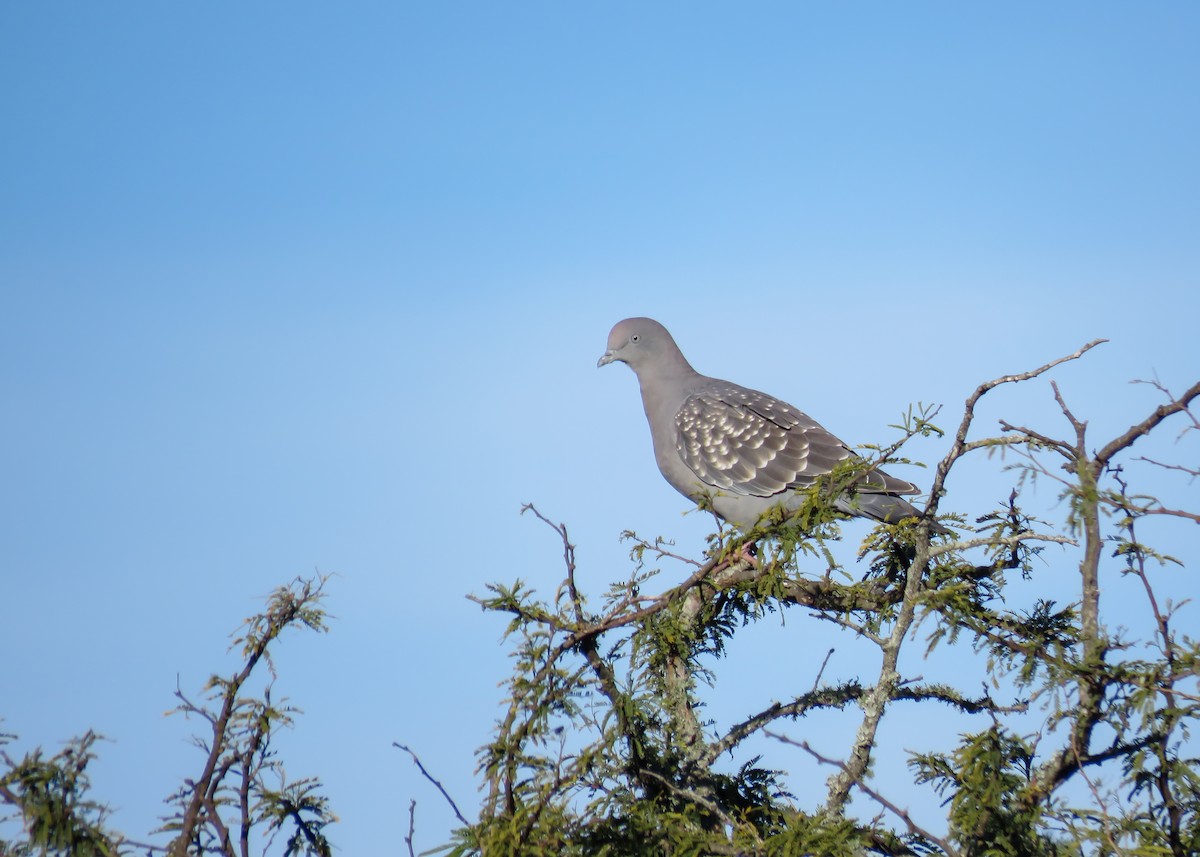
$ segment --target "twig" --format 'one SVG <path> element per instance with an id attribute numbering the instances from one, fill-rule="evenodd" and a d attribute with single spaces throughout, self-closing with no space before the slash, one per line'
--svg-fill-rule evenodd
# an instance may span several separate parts
<path id="1" fill-rule="evenodd" d="M 814 690 L 788 703 L 774 703 L 766 709 L 731 727 L 722 738 L 710 745 L 701 760 L 710 765 L 724 753 L 730 751 L 742 741 L 757 731 L 782 718 L 796 718 L 804 715 L 809 711 L 820 708 L 841 708 L 860 699 L 865 692 L 864 688 L 856 684 L 847 684 L 840 687 L 830 688 L 820 691 Z"/>
<path id="2" fill-rule="evenodd" d="M 1188 408 L 1192 401 L 1200 396 L 1200 380 L 1178 398 L 1160 406 L 1145 419 L 1129 428 L 1128 430 L 1108 444 L 1096 454 L 1095 460 L 1105 466 L 1119 452 L 1129 447 L 1139 438 L 1147 434 L 1167 417 L 1181 411 L 1190 413 Z"/>
<path id="3" fill-rule="evenodd" d="M 835 648 L 830 648 L 826 654 L 817 673 L 812 687 L 811 692 L 815 693 L 823 676 L 824 671 L 831 657 L 835 653 Z"/>
<path id="4" fill-rule="evenodd" d="M 415 826 L 415 815 L 416 799 L 410 799 L 409 814 L 409 825 L 407 834 L 405 840 L 410 857 L 416 857 L 414 848 Z"/>
<path id="5" fill-rule="evenodd" d="M 1112 834 L 1111 827 L 1111 818 L 1107 803 L 1101 794 L 1097 785 L 1087 773 L 1078 747 L 1075 741 L 1075 736 L 1071 735 L 1072 748 L 1079 766 L 1078 770 L 1087 787 L 1100 810 L 1099 820 L 1103 834 L 1111 849 L 1111 854 L 1119 854 L 1120 850 Z"/>
<path id="6" fill-rule="evenodd" d="M 1166 685 L 1160 687 L 1168 714 L 1164 715 L 1163 735 L 1155 746 L 1159 767 L 1155 774 L 1155 784 L 1162 799 L 1167 818 L 1168 837 L 1173 853 L 1182 853 L 1183 849 L 1181 834 L 1183 812 L 1172 790 L 1170 777 L 1167 772 L 1168 764 L 1169 741 L 1175 724 L 1179 718 L 1179 710 L 1172 679 L 1168 679 Z M 1138 548 L 1128 554 L 1128 566 L 1141 581 L 1150 606 L 1161 642 L 1161 650 L 1166 663 L 1168 676 L 1175 672 L 1177 651 L 1168 615 L 1161 610 L 1157 598 L 1146 571 L 1144 551 Z M 1130 543 L 1137 546 L 1136 525 L 1136 514 L 1130 514 L 1125 525 Z M 1120 499 L 1125 499 L 1127 495 L 1127 484 L 1119 474 L 1115 477 L 1121 492 Z M 1091 785 L 1081 768 L 1086 781 Z"/>
<path id="7" fill-rule="evenodd" d="M 199 823 L 202 807 L 209 806 L 214 817 L 210 819 L 222 832 L 223 839 L 228 842 L 228 832 L 224 831 L 212 800 L 233 761 L 226 762 L 218 771 L 218 766 L 229 742 L 228 730 L 240 702 L 237 695 L 260 661 L 265 660 L 270 668 L 269 647 L 285 628 L 297 621 L 309 624 L 305 615 L 313 602 L 319 600 L 327 577 L 303 581 L 299 593 L 281 589 L 276 591 L 268 611 L 252 620 L 244 638 L 244 667 L 229 680 L 213 682 L 213 686 L 221 688 L 222 701 L 220 714 L 215 717 L 191 704 L 179 691 L 176 695 L 184 702 L 184 713 L 200 713 L 212 724 L 213 740 L 202 774 L 192 787 L 192 793 L 180 823 L 178 835 L 168 848 L 168 853 L 174 857 L 183 857 Z"/>
<path id="8" fill-rule="evenodd" d="M 954 462 L 964 454 L 967 442 L 966 438 L 974 419 L 976 406 L 981 398 L 991 390 L 1003 384 L 1020 382 L 1032 379 L 1063 363 L 1080 358 L 1085 353 L 1108 340 L 1098 339 L 1086 344 L 1074 352 L 1045 364 L 1036 369 L 1021 373 L 1002 376 L 981 384 L 966 400 L 963 418 L 955 435 L 954 442 L 951 449 L 938 464 L 930 494 L 931 499 L 927 507 L 927 515 L 936 514 L 937 505 L 944 490 L 945 481 Z"/>
<path id="9" fill-rule="evenodd" d="M 454 801 L 440 782 L 436 779 L 432 777 L 423 765 L 417 754 L 408 747 L 397 742 L 393 742 L 393 746 L 409 754 L 423 776 L 436 787 L 450 806 L 458 819 L 465 826 L 469 826 L 469 823 L 462 814 Z"/>
<path id="10" fill-rule="evenodd" d="M 1180 471 L 1194 478 L 1200 476 L 1200 468 L 1191 468 L 1180 465 L 1161 462 L 1144 456 L 1140 456 L 1136 459 L 1168 470 Z"/>
<path id="11" fill-rule="evenodd" d="M 931 546 L 929 552 L 930 560 L 946 553 L 956 553 L 977 547 L 1014 547 L 1024 542 L 1031 541 L 1040 541 L 1077 546 L 1077 541 L 1069 537 L 1047 534 L 1040 534 L 1030 531 L 1025 531 L 1014 535 L 997 538 L 993 536 L 982 537 Z"/>
<path id="12" fill-rule="evenodd" d="M 900 819 L 911 833 L 937 845 L 949 857 L 957 857 L 958 853 L 946 840 L 936 836 L 915 822 L 906 809 L 901 809 L 878 792 L 867 785 L 859 778 L 854 778 L 853 783 L 855 787 Z M 850 768 L 841 761 L 823 756 L 811 747 L 807 741 L 796 741 L 786 736 L 766 730 L 764 734 L 779 741 L 799 748 L 810 754 L 818 763 L 837 767 L 849 776 Z"/>
<path id="13" fill-rule="evenodd" d="M 568 588 L 575 616 L 575 628 L 564 643 L 560 644 L 546 660 L 538 674 L 537 683 L 541 681 L 544 675 L 554 669 L 560 656 L 576 646 L 595 676 L 600 690 L 608 700 L 617 719 L 619 731 L 624 736 L 634 758 L 640 760 L 642 755 L 636 727 L 628 715 L 629 699 L 622 691 L 613 668 L 599 653 L 598 634 L 589 634 L 581 637 L 577 636 L 577 629 L 585 625 L 585 617 L 575 579 L 574 545 L 570 543 L 565 524 L 555 524 L 531 504 L 526 504 L 521 512 L 530 511 L 555 531 L 562 541 L 567 575 L 565 583 Z M 610 616 L 627 607 L 632 603 L 626 598 L 610 612 Z M 516 709 L 511 709 L 505 725 L 511 724 L 511 715 Z M 640 765 L 633 769 L 640 772 Z"/>
<path id="14" fill-rule="evenodd" d="M 701 806 L 718 817 L 731 834 L 736 825 L 731 817 L 718 806 L 694 790 L 682 788 L 657 772 L 650 770 L 642 770 L 640 773 L 660 782 L 674 793 Z"/>

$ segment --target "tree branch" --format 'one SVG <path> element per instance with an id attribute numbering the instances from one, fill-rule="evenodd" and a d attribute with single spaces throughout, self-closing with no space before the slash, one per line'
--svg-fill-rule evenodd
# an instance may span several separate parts
<path id="1" fill-rule="evenodd" d="M 902 809 L 862 781 L 861 777 L 855 775 L 850 766 L 838 760 L 826 757 L 815 750 L 805 741 L 795 741 L 783 735 L 766 731 L 766 735 L 789 745 L 798 747 L 811 755 L 818 763 L 837 767 L 847 776 L 852 778 L 853 785 L 877 803 L 902 821 L 910 833 L 936 845 L 949 857 L 958 857 L 959 852 L 946 841 L 917 824 L 906 810 Z"/>
<path id="2" fill-rule="evenodd" d="M 435 786 L 452 809 L 457 819 L 465 826 L 469 824 L 450 795 L 439 781 L 430 775 L 415 752 L 408 747 L 397 742 L 393 742 L 393 746 L 409 754 L 415 764 L 424 778 Z"/>

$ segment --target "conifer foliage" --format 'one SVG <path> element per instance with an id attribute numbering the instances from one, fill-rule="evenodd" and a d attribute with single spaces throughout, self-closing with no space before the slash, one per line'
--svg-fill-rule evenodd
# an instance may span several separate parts
<path id="1" fill-rule="evenodd" d="M 1178 396 L 1157 384 L 1163 403 L 1114 437 L 1094 438 L 1052 382 L 1061 430 L 1001 422 L 999 434 L 981 436 L 975 426 L 978 403 L 993 390 L 1030 381 L 1087 352 L 1099 342 L 1036 369 L 981 384 L 968 399 L 933 475 L 929 516 L 937 515 L 948 476 L 977 460 L 1008 470 L 1011 488 L 995 509 L 968 522 L 961 514 L 939 516 L 952 535 L 931 535 L 931 518 L 878 526 L 849 565 L 834 558 L 839 522 L 830 500 L 863 473 L 851 465 L 812 490 L 803 508 L 745 535 L 720 529 L 700 559 L 676 554 L 674 546 L 629 534 L 635 571 L 596 599 L 581 590 L 567 528 L 526 507 L 554 530 L 562 547 L 566 578 L 550 599 L 540 599 L 521 582 L 493 586 L 479 604 L 506 617 L 515 657 L 505 713 L 480 758 L 487 796 L 479 820 L 457 832 L 450 854 L 765 855 L 1192 855 L 1200 852 L 1200 770 L 1191 733 L 1200 710 L 1194 614 L 1178 595 L 1189 591 L 1188 568 L 1141 540 L 1150 519 L 1193 532 L 1200 515 L 1138 493 L 1130 474 L 1165 468 L 1184 483 L 1199 475 L 1197 467 L 1146 459 L 1132 451 L 1139 438 L 1165 430 L 1183 434 L 1194 456 L 1200 423 L 1192 409 L 1200 383 Z M 837 629 L 874 652 L 860 679 L 826 680 L 819 653 L 807 653 L 817 680 L 807 687 L 789 687 L 790 673 L 763 668 L 764 680 L 779 676 L 760 709 L 733 723 L 705 719 L 705 700 L 720 689 L 722 656 L 737 634 L 766 617 L 788 610 Z M 909 785 L 900 795 L 873 776 L 884 716 L 899 705 L 948 707 L 959 714 L 958 739 L 950 746 L 918 733 L 907 738 Z M 806 806 L 789 793 L 785 769 L 798 755 L 830 773 L 821 798 Z M 1124 628 L 1106 619 L 1104 594 L 1116 577 L 1136 584 L 1141 622 Z M 976 669 L 952 684 L 925 681 L 905 669 L 966 648 Z M 853 721 L 852 737 L 844 747 L 817 746 L 806 738 L 807 718 L 825 710 Z M 1038 482 L 1055 487 L 1067 519 L 1058 527 L 1033 518 L 1022 506 L 1022 494 Z M 898 443 L 874 451 L 876 465 L 894 462 L 905 440 L 942 433 L 929 409 L 907 414 Z M 944 819 L 917 821 L 906 808 L 911 790 L 930 789 L 943 801 Z M 774 739 L 776 752 L 732 768 L 723 761 L 756 734 Z M 653 592 L 657 567 L 682 562 L 691 573 L 676 586 Z M 1069 598 L 1037 597 L 1038 581 L 1050 573 L 1071 581 Z M 794 663 L 804 650 L 802 640 L 782 658 Z"/>
<path id="2" fill-rule="evenodd" d="M 1196 555 L 1173 557 L 1147 539 L 1194 546 L 1200 512 L 1186 493 L 1199 475 L 1200 381 L 1179 395 L 1152 381 L 1159 404 L 1110 436 L 1096 436 L 1052 381 L 1053 426 L 1001 421 L 994 435 L 977 428 L 979 404 L 1084 356 L 1098 341 L 1035 369 L 983 383 L 968 397 L 957 422 L 943 431 L 939 411 L 920 407 L 904 416 L 896 442 L 847 464 L 809 491 L 804 506 L 744 534 L 720 527 L 700 551 L 630 534 L 631 567 L 603 592 L 585 592 L 568 530 L 531 505 L 524 510 L 547 526 L 562 553 L 563 583 L 546 598 L 521 581 L 491 584 L 479 602 L 486 621 L 503 617 L 514 662 L 495 732 L 479 751 L 482 804 L 465 815 L 438 781 L 421 767 L 460 822 L 435 851 L 452 857 L 526 855 L 953 855 L 957 857 L 1062 857 L 1085 854 L 1187 857 L 1200 853 L 1200 767 L 1195 732 L 1200 711 L 1200 648 L 1193 634 Z M 326 631 L 321 577 L 281 586 L 235 639 L 241 666 L 234 674 L 212 677 L 196 700 L 179 690 L 177 712 L 197 724 L 198 774 L 181 781 L 157 840 L 138 842 L 110 829 L 108 809 L 89 798 L 88 763 L 95 758 L 98 736 L 88 732 L 56 754 L 9 755 L 12 737 L 0 735 L 0 807 L 21 835 L 0 845 L 0 855 L 331 855 L 333 812 L 316 779 L 288 779 L 271 739 L 297 712 L 273 697 L 272 651 L 288 628 Z M 936 435 L 950 446 L 932 472 L 926 517 L 877 527 L 849 557 L 833 500 L 873 465 L 896 463 L 907 440 Z M 781 616 L 788 634 L 819 626 L 864 655 L 853 679 L 825 670 L 830 656 L 799 639 L 780 659 L 805 669 L 763 670 L 764 693 L 733 720 L 708 715 L 707 705 L 721 690 L 726 657 L 744 633 Z M 942 508 L 948 479 L 962 472 L 998 475 L 1004 487 L 993 510 L 970 516 Z M 908 734 L 902 748 L 889 747 L 884 718 L 900 709 L 952 713 L 954 734 Z M 1057 523 L 1037 519 L 1026 502 L 1049 486 L 1060 499 Z M 905 783 L 878 774 L 876 762 L 888 752 L 906 754 Z M 815 718 L 833 716 L 849 727 L 840 746 L 811 730 Z M 828 778 L 800 794 L 789 770 L 802 764 Z M 910 797 L 921 790 L 940 801 L 941 815 L 910 813 Z M 417 855 L 415 802 L 409 806 L 407 853 Z M 1169 489 L 1160 500 L 1138 486 L 1150 474 Z M 664 567 L 687 570 L 675 586 L 657 587 Z M 921 664 L 953 681 L 924 679 Z M 950 657 L 957 670 L 932 669 Z"/>

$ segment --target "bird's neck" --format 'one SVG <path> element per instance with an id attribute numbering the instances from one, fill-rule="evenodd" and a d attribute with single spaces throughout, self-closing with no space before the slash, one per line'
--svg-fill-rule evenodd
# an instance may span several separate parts
<path id="1" fill-rule="evenodd" d="M 665 424 L 672 423 L 676 414 L 686 398 L 694 391 L 697 379 L 703 379 L 686 361 L 666 372 L 660 371 L 650 376 L 638 376 L 639 384 L 646 415 L 653 421 L 655 417 L 650 410 L 657 409 Z"/>

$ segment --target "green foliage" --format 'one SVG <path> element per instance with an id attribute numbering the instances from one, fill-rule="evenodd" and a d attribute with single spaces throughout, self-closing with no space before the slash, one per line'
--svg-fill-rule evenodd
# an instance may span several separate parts
<path id="1" fill-rule="evenodd" d="M 938 855 L 970 857 L 1064 857 L 1116 855 L 1187 857 L 1200 853 L 1200 762 L 1194 734 L 1200 715 L 1200 643 L 1179 628 L 1186 601 L 1172 598 L 1179 560 L 1148 545 L 1140 530 L 1150 515 L 1194 527 L 1200 515 L 1131 491 L 1124 468 L 1131 445 L 1177 413 L 1191 420 L 1185 435 L 1200 427 L 1190 408 L 1200 384 L 1167 401 L 1115 439 L 1096 445 L 1055 388 L 1068 436 L 1005 423 L 1000 436 L 972 438 L 974 407 L 989 390 L 1042 375 L 1061 361 L 986 383 L 970 397 L 957 431 L 942 432 L 929 408 L 905 414 L 898 442 L 839 468 L 808 491 L 795 512 L 776 511 L 750 533 L 714 533 L 700 560 L 677 554 L 671 543 L 628 535 L 632 570 L 594 599 L 577 585 L 574 548 L 565 528 L 526 508 L 554 530 L 562 544 L 566 577 L 548 599 L 521 582 L 490 585 L 479 606 L 505 618 L 513 666 L 494 736 L 478 751 L 485 796 L 477 818 L 464 818 L 440 851 L 453 857 L 737 855 L 743 857 Z M 201 723 L 202 772 L 172 795 L 167 844 L 134 843 L 107 828 L 107 810 L 87 796 L 97 737 L 90 732 L 51 757 L 36 748 L 18 760 L 4 751 L 12 736 L 0 736 L 0 801 L 23 828 L 20 840 L 0 843 L 0 855 L 249 854 L 252 831 L 289 855 L 331 855 L 327 829 L 336 819 L 317 779 L 288 780 L 271 738 L 297 714 L 284 700 L 274 701 L 271 650 L 288 627 L 326 631 L 322 577 L 281 587 L 234 641 L 242 662 L 237 673 L 211 676 L 198 703 L 179 692 L 177 713 Z M 747 627 L 796 608 L 867 653 L 854 679 L 826 678 L 824 661 L 795 688 L 783 680 L 765 692 L 761 709 L 732 724 L 705 714 L 731 642 Z M 953 446 L 935 469 L 925 518 L 878 526 L 849 560 L 841 560 L 839 496 L 915 437 L 947 435 Z M 881 721 L 897 705 L 941 708 L 960 722 L 954 747 L 920 731 L 906 738 L 911 785 L 943 800 L 944 818 L 916 819 L 875 778 Z M 934 524 L 951 469 L 975 454 L 1010 457 L 1015 484 L 1005 501 L 967 527 L 960 516 L 942 517 L 960 531 L 947 533 Z M 1050 480 L 1068 501 L 1059 528 L 1031 517 L 1020 505 L 1024 486 Z M 853 720 L 853 737 L 832 757 L 803 737 L 817 711 Z M 1101 605 L 1114 580 L 1141 594 L 1144 623 L 1112 628 Z M 784 766 L 798 758 L 831 772 L 820 799 L 805 805 Z M 924 641 L 923 658 L 955 657 L 955 681 L 930 681 L 909 672 L 921 661 L 901 655 L 913 641 Z M 682 562 L 689 574 L 675 586 L 653 592 L 659 564 Z M 773 739 L 778 753 L 735 764 L 754 735 Z M 1038 589 L 1043 574 L 1073 581 L 1063 604 Z M 1200 471 L 1180 465 L 1156 465 L 1194 479 Z"/>
<path id="2" fill-rule="evenodd" d="M 608 589 L 597 612 L 576 583 L 574 549 L 565 529 L 526 507 L 558 533 L 566 562 L 566 578 L 551 599 L 541 599 L 524 584 L 494 585 L 479 603 L 488 612 L 506 614 L 515 658 L 505 713 L 480 757 L 488 796 L 479 817 L 455 832 L 451 855 L 785 855 L 940 854 L 976 857 L 1062 857 L 1086 854 L 1200 854 L 1200 778 L 1190 731 L 1200 716 L 1197 646 L 1173 627 L 1175 603 L 1161 608 L 1146 570 L 1147 563 L 1175 564 L 1134 537 L 1137 520 L 1164 508 L 1149 496 L 1129 494 L 1116 461 L 1139 438 L 1200 395 L 1200 384 L 1098 450 L 1086 441 L 1086 428 L 1057 396 L 1071 431 L 1066 440 L 1004 423 L 1002 436 L 970 439 L 975 404 L 991 389 L 1036 377 L 1061 362 L 980 385 L 955 433 L 943 433 L 929 408 L 905 415 L 900 441 L 841 467 L 807 491 L 794 513 L 778 509 L 750 533 L 717 532 L 698 561 L 679 555 L 663 540 L 632 539 L 633 573 Z M 944 535 L 926 519 L 877 526 L 850 564 L 838 560 L 839 498 L 873 466 L 890 463 L 908 438 L 945 434 L 954 444 L 934 474 L 932 515 L 953 467 L 972 453 L 1013 455 L 1016 483 L 1005 501 L 957 535 Z M 706 695 L 720 686 L 720 664 L 731 641 L 744 627 L 792 607 L 877 650 L 874 678 L 868 665 L 857 680 L 825 680 L 822 665 L 810 690 L 790 693 L 783 683 L 769 692 L 781 698 L 736 724 L 702 719 Z M 944 799 L 945 819 L 924 826 L 877 786 L 873 774 L 881 719 L 895 703 L 948 706 L 964 724 L 956 747 L 919 746 L 935 736 L 914 735 L 909 761 L 913 785 Z M 730 772 L 723 761 L 760 733 L 833 769 L 823 802 L 803 807 L 788 793 L 780 759 L 763 766 L 759 757 Z M 1101 579 L 1115 574 L 1142 580 L 1151 617 L 1149 638 L 1109 632 L 1100 616 Z M 835 759 L 777 730 L 822 710 L 858 720 L 853 739 Z M 967 654 L 979 667 L 956 684 L 926 682 L 902 672 L 900 652 L 923 628 L 926 658 Z M 1039 479 L 1057 482 L 1069 503 L 1062 528 L 1034 519 L 1020 506 L 1021 488 Z M 1064 570 L 1078 583 L 1078 598 L 1063 605 L 1048 597 L 1011 598 L 1015 587 Z M 691 574 L 680 584 L 648 595 L 659 562 L 685 562 Z M 879 810 L 854 817 L 847 810 L 854 791 Z M 1196 513 L 1167 511 L 1199 523 Z M 1049 469 L 1042 457 L 1066 460 Z"/>
<path id="3" fill-rule="evenodd" d="M 90 732 L 70 742 L 64 750 L 47 759 L 39 748 L 17 761 L 0 751 L 5 770 L 0 775 L 0 799 L 20 818 L 25 836 L 17 842 L 0 842 L 0 857 L 35 855 L 78 855 L 82 857 L 114 857 L 136 853 L 179 855 L 215 854 L 240 857 L 249 853 L 250 834 L 258 828 L 266 837 L 265 852 L 278 834 L 285 834 L 284 856 L 330 857 L 333 850 L 323 831 L 335 819 L 316 779 L 288 782 L 283 766 L 270 743 L 279 728 L 292 725 L 296 709 L 270 698 L 275 675 L 270 649 L 286 629 L 296 626 L 324 632 L 326 615 L 321 604 L 326 577 L 296 581 L 271 593 L 265 611 L 247 620 L 243 633 L 233 641 L 243 657 L 242 669 L 230 676 L 213 675 L 205 685 L 206 701 L 197 705 L 179 690 L 177 712 L 207 724 L 207 734 L 194 739 L 206 758 L 200 775 L 186 779 L 168 801 L 176 809 L 160 831 L 174 834 L 168 845 L 137 843 L 105 828 L 107 809 L 86 797 L 90 784 L 85 769 L 94 758 L 97 736 Z M 265 665 L 270 676 L 259 694 L 246 694 L 246 686 L 260 665 Z M 0 736 L 0 745 L 14 736 Z"/>
<path id="4" fill-rule="evenodd" d="M 279 729 L 292 726 L 295 708 L 271 700 L 275 674 L 270 648 L 286 629 L 295 626 L 324 633 L 327 629 L 322 601 L 326 576 L 278 588 L 268 599 L 266 611 L 247 620 L 243 634 L 235 638 L 232 646 L 241 648 L 244 666 L 232 677 L 212 676 L 205 688 L 207 704 L 195 704 L 179 690 L 177 713 L 197 717 L 210 726 L 208 735 L 194 739 L 206 757 L 204 772 L 197 780 L 187 779 L 169 801 L 176 809 L 162 829 L 176 835 L 167 850 L 171 856 L 198 853 L 235 854 L 235 831 L 243 849 L 252 829 L 265 823 L 270 838 L 290 824 L 294 829 L 286 841 L 285 854 L 329 857 L 332 849 L 322 830 L 335 819 L 325 798 L 318 793 L 320 782 L 308 778 L 290 784 L 270 741 Z M 245 695 L 244 689 L 259 665 L 264 663 L 270 676 L 260 695 Z"/>
<path id="5" fill-rule="evenodd" d="M 1039 803 L 1022 801 L 1023 788 L 1031 779 L 1035 753 L 1024 741 L 1008 733 L 997 724 L 982 732 L 963 736 L 958 748 L 949 754 L 915 754 L 910 763 L 917 772 L 916 783 L 931 783 L 938 794 L 946 797 L 949 808 L 950 838 L 963 848 L 963 853 L 975 857 L 1032 857 L 1039 855 L 1053 857 L 1061 852 L 1056 845 L 1038 832 L 1042 821 L 1042 808 Z"/>
<path id="6" fill-rule="evenodd" d="M 0 752 L 6 771 L 0 778 L 0 798 L 20 812 L 27 840 L 17 843 L 0 843 L 0 855 L 79 855 L 83 857 L 108 857 L 119 853 L 121 838 L 105 828 L 107 809 L 86 797 L 91 784 L 85 769 L 97 757 L 93 748 L 100 736 L 90 731 L 83 736 L 70 741 L 66 747 L 52 757 L 46 758 L 39 747 L 17 761 L 4 752 Z M 11 741 L 14 736 L 0 736 L 0 746 Z"/>

